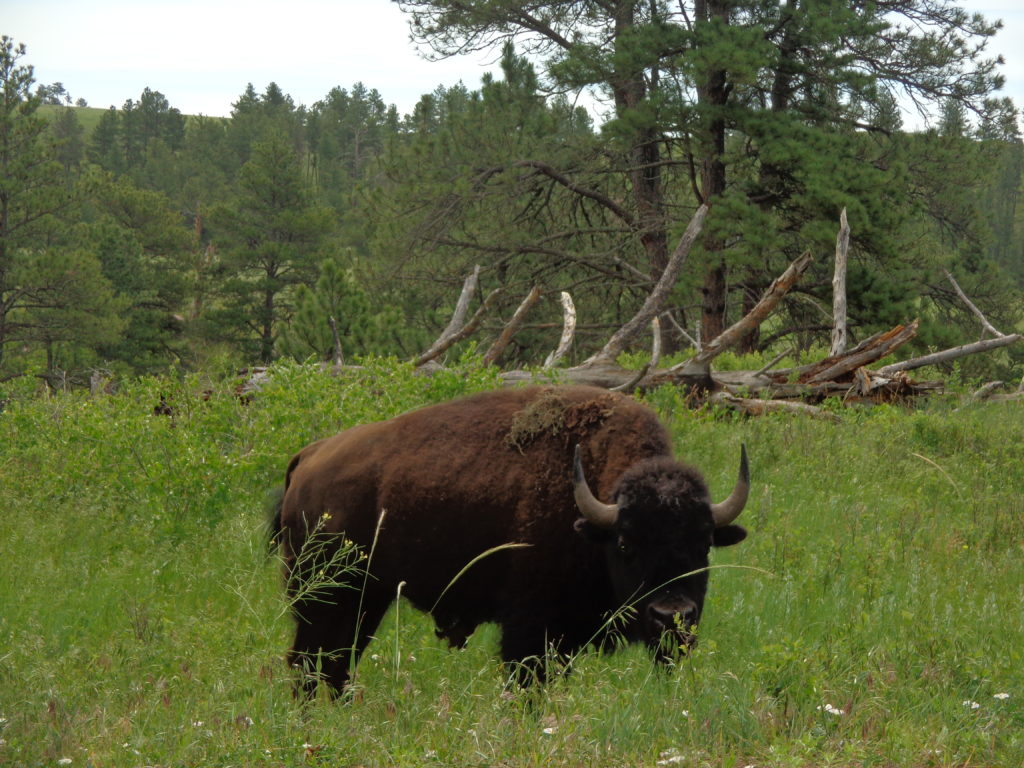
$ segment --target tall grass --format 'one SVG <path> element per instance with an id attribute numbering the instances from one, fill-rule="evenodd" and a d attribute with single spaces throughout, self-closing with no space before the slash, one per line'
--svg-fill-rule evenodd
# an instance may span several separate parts
<path id="1" fill-rule="evenodd" d="M 744 544 L 716 552 L 699 647 L 670 674 L 655 668 L 643 648 L 580 656 L 572 674 L 530 694 L 507 695 L 493 626 L 480 628 L 464 651 L 448 651 L 424 616 L 402 602 L 383 622 L 360 667 L 352 702 L 296 705 L 282 654 L 291 639 L 278 563 L 264 549 L 263 494 L 281 480 L 288 457 L 304 443 L 342 428 L 497 384 L 490 374 L 457 370 L 426 379 L 395 363 L 379 362 L 341 381 L 298 366 L 281 366 L 261 393 L 245 406 L 224 385 L 203 400 L 208 381 L 145 380 L 126 384 L 118 395 L 13 399 L 0 417 L 0 765 L 142 766 L 147 765 L 358 765 L 1007 766 L 1024 764 L 1024 415 L 1018 404 L 959 409 L 938 400 L 922 410 L 846 411 L 840 425 L 784 415 L 753 419 L 690 411 L 672 389 L 648 396 L 672 428 L 678 454 L 703 469 L 718 496 L 732 486 L 740 442 L 750 450 L 754 489 L 742 520 L 751 532 Z M 152 413 L 162 394 L 176 408 L 173 418 Z"/>

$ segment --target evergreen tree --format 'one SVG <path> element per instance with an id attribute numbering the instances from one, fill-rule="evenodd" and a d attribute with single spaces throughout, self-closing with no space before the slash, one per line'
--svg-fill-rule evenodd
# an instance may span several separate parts
<path id="1" fill-rule="evenodd" d="M 88 203 L 83 205 L 75 231 L 76 240 L 89 246 L 99 259 L 103 275 L 117 292 L 125 325 L 123 332 L 115 339 L 107 340 L 101 349 L 103 355 L 138 372 L 155 372 L 174 362 L 182 350 L 196 244 L 181 217 L 162 193 L 136 188 L 129 179 L 94 169 L 82 183 L 86 186 Z"/>
<path id="2" fill-rule="evenodd" d="M 353 269 L 344 267 L 337 258 L 321 261 L 317 282 L 312 289 L 304 285 L 298 286 L 295 299 L 296 312 L 279 337 L 279 351 L 301 361 L 313 356 L 320 360 L 331 360 L 340 352 L 343 360 L 361 355 L 396 353 L 394 335 L 400 323 L 400 314 L 393 308 L 376 309 L 369 295 L 356 279 Z M 340 349 L 336 349 L 334 333 L 337 333 Z"/>
<path id="3" fill-rule="evenodd" d="M 103 114 L 90 136 L 88 154 L 90 160 L 109 171 L 118 172 L 123 171 L 125 166 L 120 146 L 120 117 L 116 108 L 111 105 Z"/>
<path id="4" fill-rule="evenodd" d="M 241 169 L 233 199 L 215 208 L 208 219 L 220 251 L 224 307 L 207 315 L 212 324 L 211 334 L 240 344 L 247 356 L 267 363 L 272 359 L 280 324 L 291 315 L 291 306 L 286 295 L 290 288 L 314 280 L 316 264 L 335 225 L 330 210 L 315 201 L 306 181 L 301 160 L 287 137 L 278 133 L 269 139 L 253 144 L 250 160 Z"/>
<path id="5" fill-rule="evenodd" d="M 369 164 L 380 155 L 388 138 L 396 135 L 400 126 L 396 108 L 386 105 L 377 90 L 368 90 L 362 83 L 356 83 L 350 92 L 341 88 L 333 88 L 324 99 L 316 103 L 308 114 L 307 121 L 310 153 L 315 166 L 317 183 L 339 205 L 352 186 L 352 182 L 362 177 Z"/>
<path id="6" fill-rule="evenodd" d="M 979 111 L 985 97 L 1001 84 L 995 61 L 983 58 L 984 44 L 998 28 L 954 6 L 925 0 L 899 0 L 871 5 L 825 0 L 786 0 L 780 3 L 740 0 L 554 2 L 526 7 L 494 0 L 399 0 L 409 14 L 414 37 L 441 57 L 521 38 L 544 62 L 549 85 L 558 88 L 596 88 L 610 100 L 615 112 L 605 131 L 618 155 L 613 165 L 629 185 L 628 215 L 621 217 L 644 257 L 630 259 L 656 277 L 666 263 L 669 235 L 685 223 L 685 211 L 704 201 L 714 206 L 703 240 L 704 277 L 700 284 L 702 337 L 711 339 L 725 326 L 730 274 L 744 282 L 772 275 L 777 264 L 765 264 L 767 254 L 824 246 L 842 207 L 849 207 L 853 231 L 867 235 L 860 246 L 884 259 L 896 257 L 885 234 L 901 201 L 874 196 L 867 208 L 849 205 L 867 190 L 902 191 L 862 134 L 879 128 L 868 121 L 881 94 L 908 94 L 923 105 L 947 98 Z M 788 241 L 746 243 L 746 237 L 767 232 L 788 233 Z M 668 192 L 681 187 L 693 191 L 688 200 Z M 666 177 L 679 168 L 685 176 Z"/>
<path id="7" fill-rule="evenodd" d="M 70 107 L 63 107 L 52 124 L 52 129 L 56 142 L 58 153 L 58 159 L 69 178 L 77 172 L 85 158 L 85 129 L 78 120 L 75 109 Z"/>
<path id="8" fill-rule="evenodd" d="M 262 95 L 257 93 L 250 82 L 239 100 L 234 104 L 226 135 L 227 145 L 233 153 L 238 167 L 248 160 L 253 147 L 256 143 L 269 141 L 281 136 L 285 136 L 296 153 L 306 152 L 305 125 L 305 110 L 296 107 L 291 97 L 283 93 L 276 83 L 270 82 Z"/>
<path id="9" fill-rule="evenodd" d="M 110 286 L 102 279 L 94 254 L 62 245 L 63 229 L 56 215 L 72 203 L 73 189 L 58 158 L 58 147 L 46 120 L 38 114 L 40 98 L 32 92 L 33 74 L 31 66 L 18 64 L 27 51 L 6 36 L 0 37 L 0 378 L 7 359 L 7 350 L 12 343 L 51 345 L 61 341 L 89 341 L 80 332 L 94 340 L 97 333 L 116 330 Z M 81 319 L 90 312 L 96 323 L 86 323 Z"/>

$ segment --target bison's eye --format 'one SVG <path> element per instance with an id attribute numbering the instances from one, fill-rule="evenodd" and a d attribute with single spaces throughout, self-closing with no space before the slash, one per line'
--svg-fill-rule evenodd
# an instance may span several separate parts
<path id="1" fill-rule="evenodd" d="M 632 545 L 622 537 L 619 537 L 617 547 L 620 554 L 628 557 L 635 551 Z"/>

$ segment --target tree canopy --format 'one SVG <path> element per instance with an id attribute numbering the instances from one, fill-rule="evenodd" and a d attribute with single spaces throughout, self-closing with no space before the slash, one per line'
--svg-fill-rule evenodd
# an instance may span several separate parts
<path id="1" fill-rule="evenodd" d="M 638 308 L 651 291 L 695 210 L 709 206 L 704 231 L 668 294 L 665 352 L 710 341 L 745 312 L 789 262 L 807 250 L 820 257 L 766 325 L 743 338 L 745 350 L 768 353 L 811 346 L 828 338 L 832 254 L 840 212 L 846 209 L 852 233 L 848 287 L 850 332 L 855 340 L 918 316 L 920 347 L 964 340 L 977 326 L 944 277 L 948 269 L 995 323 L 1011 329 L 1021 321 L 1024 231 L 1019 202 L 1024 165 L 1016 106 L 997 95 L 1002 75 L 984 47 L 1000 26 L 944 0 L 890 0 L 866 5 L 833 0 L 537 3 L 400 1 L 414 38 L 429 58 L 489 48 L 500 54 L 501 72 L 476 85 L 440 85 L 403 116 L 369 82 L 336 87 L 310 106 L 298 104 L 276 84 L 244 86 L 228 119 L 185 116 L 152 87 L 105 111 L 72 107 L 61 83 L 36 87 L 22 47 L 3 37 L 0 129 L 0 377 L 33 371 L 105 369 L 151 371 L 165 367 L 263 363 L 275 358 L 393 353 L 411 357 L 424 350 L 447 323 L 464 279 L 479 266 L 480 343 L 497 336 L 533 287 L 541 297 L 502 358 L 513 364 L 539 363 L 553 347 L 562 322 L 561 291 L 571 293 L 580 319 L 573 359 L 586 359 Z M 935 128 L 908 131 L 900 113 L 907 106 L 931 111 Z M 585 89 L 605 112 L 596 117 L 575 99 Z M 1014 353 L 1003 353 L 999 365 L 1018 366 Z"/>

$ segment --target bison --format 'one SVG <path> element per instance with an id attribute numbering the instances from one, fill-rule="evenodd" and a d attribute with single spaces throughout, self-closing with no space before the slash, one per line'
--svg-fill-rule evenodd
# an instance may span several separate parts
<path id="1" fill-rule="evenodd" d="M 651 410 L 627 396 L 583 385 L 496 390 L 412 411 L 386 421 L 358 426 L 303 448 L 290 462 L 272 528 L 281 547 L 297 630 L 287 660 L 302 671 L 301 688 L 311 696 L 322 679 L 334 694 L 340 692 L 386 611 L 399 592 L 435 620 L 438 635 L 458 647 L 484 621 L 501 626 L 501 656 L 522 679 L 544 675 L 542 660 L 548 650 L 567 655 L 588 646 L 613 647 L 616 637 L 648 643 L 659 661 L 668 661 L 692 645 L 705 600 L 709 548 L 736 544 L 747 536 L 744 528 L 733 523 L 746 503 L 750 483 L 745 450 L 741 452 L 739 479 L 729 498 L 715 505 L 700 472 L 672 458 L 670 435 Z M 335 557 L 347 541 L 359 545 L 362 559 L 355 568 L 342 568 Z"/>

